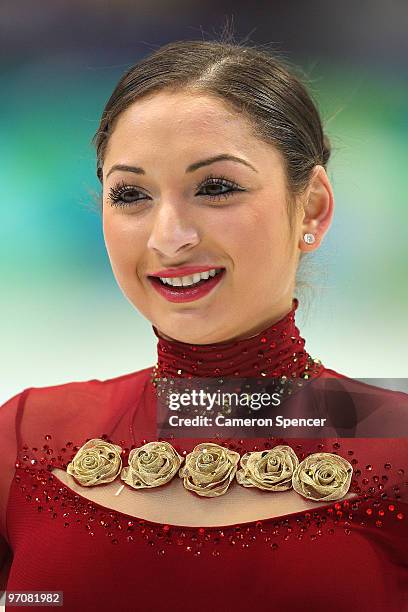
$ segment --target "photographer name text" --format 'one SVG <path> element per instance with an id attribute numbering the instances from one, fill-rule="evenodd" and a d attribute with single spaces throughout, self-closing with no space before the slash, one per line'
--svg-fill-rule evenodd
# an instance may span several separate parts
<path id="1" fill-rule="evenodd" d="M 200 415 L 191 418 L 181 417 L 174 415 L 170 416 L 168 420 L 169 425 L 173 427 L 210 427 L 214 426 L 229 427 L 281 427 L 285 429 L 289 427 L 324 427 L 328 418 L 288 418 L 281 415 L 266 418 L 232 417 L 227 417 L 223 414 L 218 413 L 214 418 L 206 416 Z"/>

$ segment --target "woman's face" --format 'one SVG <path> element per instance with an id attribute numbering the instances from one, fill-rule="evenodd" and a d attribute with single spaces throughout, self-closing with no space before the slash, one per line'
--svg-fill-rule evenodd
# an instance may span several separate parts
<path id="1" fill-rule="evenodd" d="M 213 97 L 179 92 L 160 92 L 136 102 L 120 115 L 107 146 L 103 168 L 103 228 L 106 245 L 115 278 L 128 300 L 166 337 L 189 343 L 207 344 L 253 335 L 282 317 L 291 309 L 301 234 L 299 221 L 290 231 L 286 207 L 286 189 L 283 159 L 277 150 L 253 136 L 244 118 Z M 186 296 L 185 289 L 173 289 L 159 280 L 152 281 L 149 276 L 165 269 L 190 266 L 225 269 L 218 279 L 201 281 L 201 288 L 195 296 Z M 241 158 L 242 162 L 230 159 L 210 160 L 225 155 Z M 172 277 L 180 274 L 172 270 Z"/>

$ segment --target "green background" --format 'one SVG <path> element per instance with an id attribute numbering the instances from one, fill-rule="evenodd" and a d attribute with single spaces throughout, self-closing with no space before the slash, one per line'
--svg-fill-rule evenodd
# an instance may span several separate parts
<path id="1" fill-rule="evenodd" d="M 150 325 L 123 296 L 114 279 L 104 247 L 100 215 L 96 204 L 100 186 L 95 175 L 95 157 L 90 143 L 104 105 L 120 76 L 134 62 L 96 69 L 78 57 L 44 55 L 39 61 L 9 63 L 3 68 L 2 133 L 0 152 L 2 219 L 1 228 L 3 296 L 1 306 L 3 360 L 0 402 L 27 386 L 45 386 L 69 381 L 111 378 L 154 364 L 157 345 Z M 320 249 L 305 261 L 299 277 L 313 286 L 301 294 L 296 320 L 309 352 L 331 368 L 353 377 L 399 378 L 407 376 L 408 325 L 407 248 L 408 209 L 407 198 L 408 85 L 398 74 L 379 67 L 298 57 L 296 61 L 310 74 L 312 93 L 318 103 L 333 149 L 328 171 L 335 193 L 335 219 Z"/>

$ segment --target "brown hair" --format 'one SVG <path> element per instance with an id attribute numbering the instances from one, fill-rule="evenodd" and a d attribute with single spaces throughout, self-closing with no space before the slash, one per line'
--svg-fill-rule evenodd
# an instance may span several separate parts
<path id="1" fill-rule="evenodd" d="M 225 100 L 237 111 L 243 113 L 253 129 L 255 136 L 275 146 L 283 155 L 286 173 L 289 201 L 293 205 L 294 198 L 307 187 L 313 167 L 318 164 L 326 168 L 330 155 L 330 144 L 323 132 L 322 123 L 317 108 L 300 77 L 296 75 L 295 69 L 282 59 L 275 57 L 259 45 L 245 46 L 239 43 L 194 40 L 172 42 L 161 47 L 131 67 L 120 79 L 104 108 L 98 129 L 92 140 L 97 156 L 97 176 L 102 183 L 102 168 L 106 147 L 117 117 L 134 102 L 144 96 L 167 89 L 183 89 L 187 91 L 212 95 Z M 290 217 L 293 211 L 291 206 L 288 210 Z"/>
<path id="2" fill-rule="evenodd" d="M 330 144 L 323 132 L 322 123 L 317 108 L 301 78 L 287 61 L 268 51 L 266 46 L 225 41 L 186 40 L 167 43 L 134 65 L 122 76 L 105 106 L 98 129 L 92 140 L 97 156 L 97 176 L 102 183 L 102 168 L 106 147 L 118 116 L 130 105 L 144 96 L 168 89 L 211 95 L 223 100 L 248 120 L 255 136 L 274 146 L 281 152 L 284 162 L 287 186 L 287 208 L 290 227 L 292 227 L 297 197 L 308 185 L 314 166 L 319 164 L 326 168 L 330 155 Z"/>

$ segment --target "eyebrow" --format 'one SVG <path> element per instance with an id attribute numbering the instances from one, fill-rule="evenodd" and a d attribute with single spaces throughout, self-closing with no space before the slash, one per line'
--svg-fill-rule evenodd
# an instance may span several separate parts
<path id="1" fill-rule="evenodd" d="M 186 173 L 191 173 L 204 166 L 206 166 L 219 161 L 231 161 L 243 164 L 250 168 L 256 172 L 258 172 L 254 166 L 244 159 L 233 155 L 227 154 L 219 154 L 219 155 L 195 162 L 187 167 Z M 116 164 L 112 166 L 107 174 L 107 178 L 112 173 L 117 170 L 138 174 L 145 175 L 146 173 L 144 169 L 140 167 L 121 164 Z"/>

